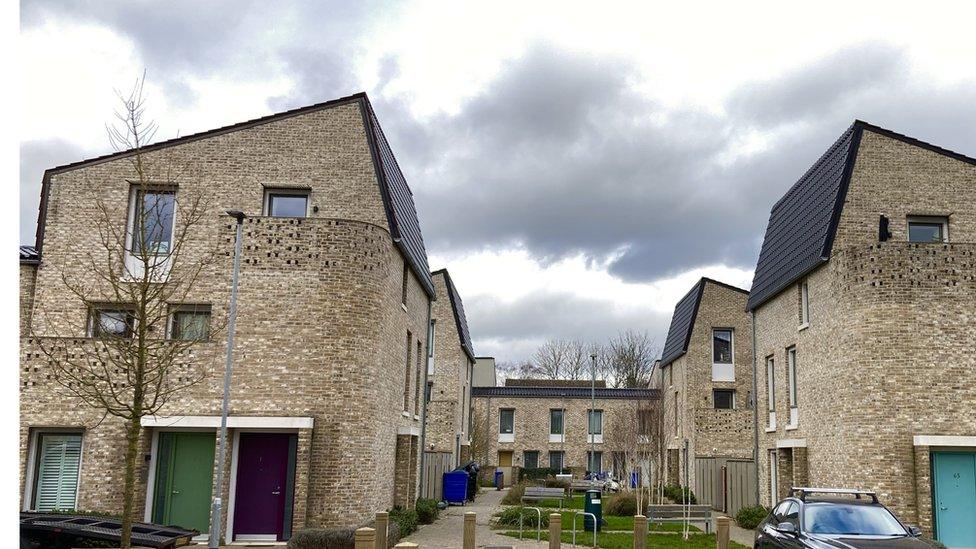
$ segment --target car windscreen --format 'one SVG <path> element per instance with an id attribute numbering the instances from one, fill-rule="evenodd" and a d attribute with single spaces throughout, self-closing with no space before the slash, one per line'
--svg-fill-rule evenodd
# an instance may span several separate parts
<path id="1" fill-rule="evenodd" d="M 907 535 L 906 531 L 890 512 L 885 507 L 837 503 L 808 503 L 804 506 L 803 517 L 804 530 L 809 533 L 827 534 L 870 535 Z"/>

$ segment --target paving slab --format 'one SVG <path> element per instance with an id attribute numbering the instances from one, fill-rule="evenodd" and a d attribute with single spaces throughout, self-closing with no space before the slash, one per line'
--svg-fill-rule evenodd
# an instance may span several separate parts
<path id="1" fill-rule="evenodd" d="M 532 539 L 521 540 L 499 534 L 490 529 L 490 520 L 493 514 L 501 510 L 501 501 L 508 489 L 500 491 L 492 490 L 481 490 L 475 501 L 463 506 L 451 506 L 441 512 L 439 518 L 433 524 L 423 525 L 413 534 L 402 540 L 418 544 L 421 549 L 433 549 L 437 548 L 458 549 L 462 547 L 463 522 L 464 512 L 476 512 L 476 528 L 475 545 L 479 548 L 504 547 L 534 549 L 548 549 L 548 541 L 536 542 L 534 538 L 535 531 L 530 532 Z M 525 537 L 530 537 L 528 530 Z"/>

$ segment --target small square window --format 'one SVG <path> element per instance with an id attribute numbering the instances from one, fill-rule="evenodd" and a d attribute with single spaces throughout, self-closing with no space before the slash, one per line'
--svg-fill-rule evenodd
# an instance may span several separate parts
<path id="1" fill-rule="evenodd" d="M 713 389 L 713 401 L 715 409 L 734 409 L 734 390 L 728 389 Z"/>
<path id="2" fill-rule="evenodd" d="M 197 341 L 201 341 L 209 339 L 209 335 L 211 312 L 209 306 L 190 306 L 177 308 L 171 315 L 170 338 L 176 340 Z"/>
<path id="3" fill-rule="evenodd" d="M 135 321 L 134 313 L 131 309 L 119 308 L 97 308 L 92 310 L 89 326 L 89 333 L 91 337 L 99 339 L 120 338 L 127 338 L 132 337 L 134 329 Z"/>
<path id="4" fill-rule="evenodd" d="M 523 467 L 527 469 L 534 469 L 539 467 L 539 451 L 523 451 Z"/>
<path id="5" fill-rule="evenodd" d="M 916 216 L 908 218 L 908 242 L 929 243 L 933 243 L 948 242 L 948 218 L 935 216 Z"/>
<path id="6" fill-rule="evenodd" d="M 266 215 L 273 217 L 307 217 L 308 211 L 309 192 L 306 190 L 271 190 L 266 193 Z"/>

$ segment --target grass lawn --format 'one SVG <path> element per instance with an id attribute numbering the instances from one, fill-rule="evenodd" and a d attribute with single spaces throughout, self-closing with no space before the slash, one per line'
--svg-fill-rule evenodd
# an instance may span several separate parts
<path id="1" fill-rule="evenodd" d="M 677 548 L 684 549 L 713 549 L 716 545 L 715 536 L 711 534 L 694 534 L 687 541 L 682 539 L 680 535 L 672 534 L 650 534 L 648 538 L 648 547 L 667 549 Z M 606 549 L 631 549 L 633 545 L 633 535 L 620 533 L 598 533 L 597 538 L 598 547 Z M 592 542 L 592 533 L 587 532 L 581 533 L 577 531 L 577 544 L 588 548 Z M 571 532 L 563 531 L 561 538 L 564 543 L 571 543 L 572 537 Z M 730 548 L 737 549 L 748 549 L 743 545 L 730 541 Z M 518 538 L 518 531 L 506 531 L 502 534 Z M 542 540 L 548 540 L 548 531 L 543 531 Z"/>
<path id="2" fill-rule="evenodd" d="M 633 517 L 628 517 L 612 516 L 605 514 L 603 516 L 604 524 L 602 529 L 607 530 L 624 530 L 633 531 L 634 523 Z M 659 531 L 663 532 L 674 531 L 682 531 L 682 525 L 677 523 L 652 523 L 648 525 L 650 531 Z M 563 528 L 572 530 L 573 511 L 561 511 Z M 581 515 L 576 518 L 578 528 L 582 530 L 583 520 L 583 516 Z M 692 532 L 702 532 L 699 528 L 692 525 L 689 527 Z"/>

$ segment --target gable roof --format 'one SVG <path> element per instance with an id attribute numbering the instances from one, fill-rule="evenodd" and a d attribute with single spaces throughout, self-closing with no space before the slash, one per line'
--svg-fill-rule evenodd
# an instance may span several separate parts
<path id="1" fill-rule="evenodd" d="M 817 267 L 829 260 L 841 213 L 846 196 L 863 132 L 866 130 L 975 165 L 976 159 L 855 119 L 853 124 L 837 140 L 774 205 L 771 210 L 747 305 L 748 310 L 753 310 Z"/>
<path id="2" fill-rule="evenodd" d="M 513 387 L 507 386 L 505 387 L 471 387 L 471 397 L 511 397 L 534 398 L 558 398 L 591 399 L 591 387 Z M 607 400 L 618 399 L 627 400 L 661 398 L 659 389 L 639 388 L 597 388 L 592 390 L 592 395 L 597 399 Z"/>
<path id="3" fill-rule="evenodd" d="M 356 103 L 360 107 L 389 227 L 391 236 L 430 298 L 434 298 L 435 294 L 427 260 L 425 248 L 411 191 L 401 171 L 365 92 L 361 92 L 349 96 L 285 111 L 238 123 L 147 145 L 140 150 L 144 153 L 250 128 L 264 124 L 347 104 Z M 137 150 L 129 149 L 47 169 L 43 175 L 35 246 L 38 254 L 42 254 L 46 222 L 46 213 L 52 175 L 133 155 Z"/>
<path id="4" fill-rule="evenodd" d="M 446 269 L 440 269 L 431 274 L 434 275 L 443 275 L 445 279 L 445 283 L 452 308 L 456 324 L 458 328 L 459 342 L 465 353 L 473 363 L 476 361 L 464 310 L 463 303 L 450 275 Z"/>
<path id="5" fill-rule="evenodd" d="M 735 291 L 748 294 L 747 290 L 726 284 L 703 276 L 685 296 L 681 298 L 675 307 L 665 344 L 659 363 L 656 367 L 664 367 L 683 355 L 687 352 L 696 317 L 706 282 Z"/>

